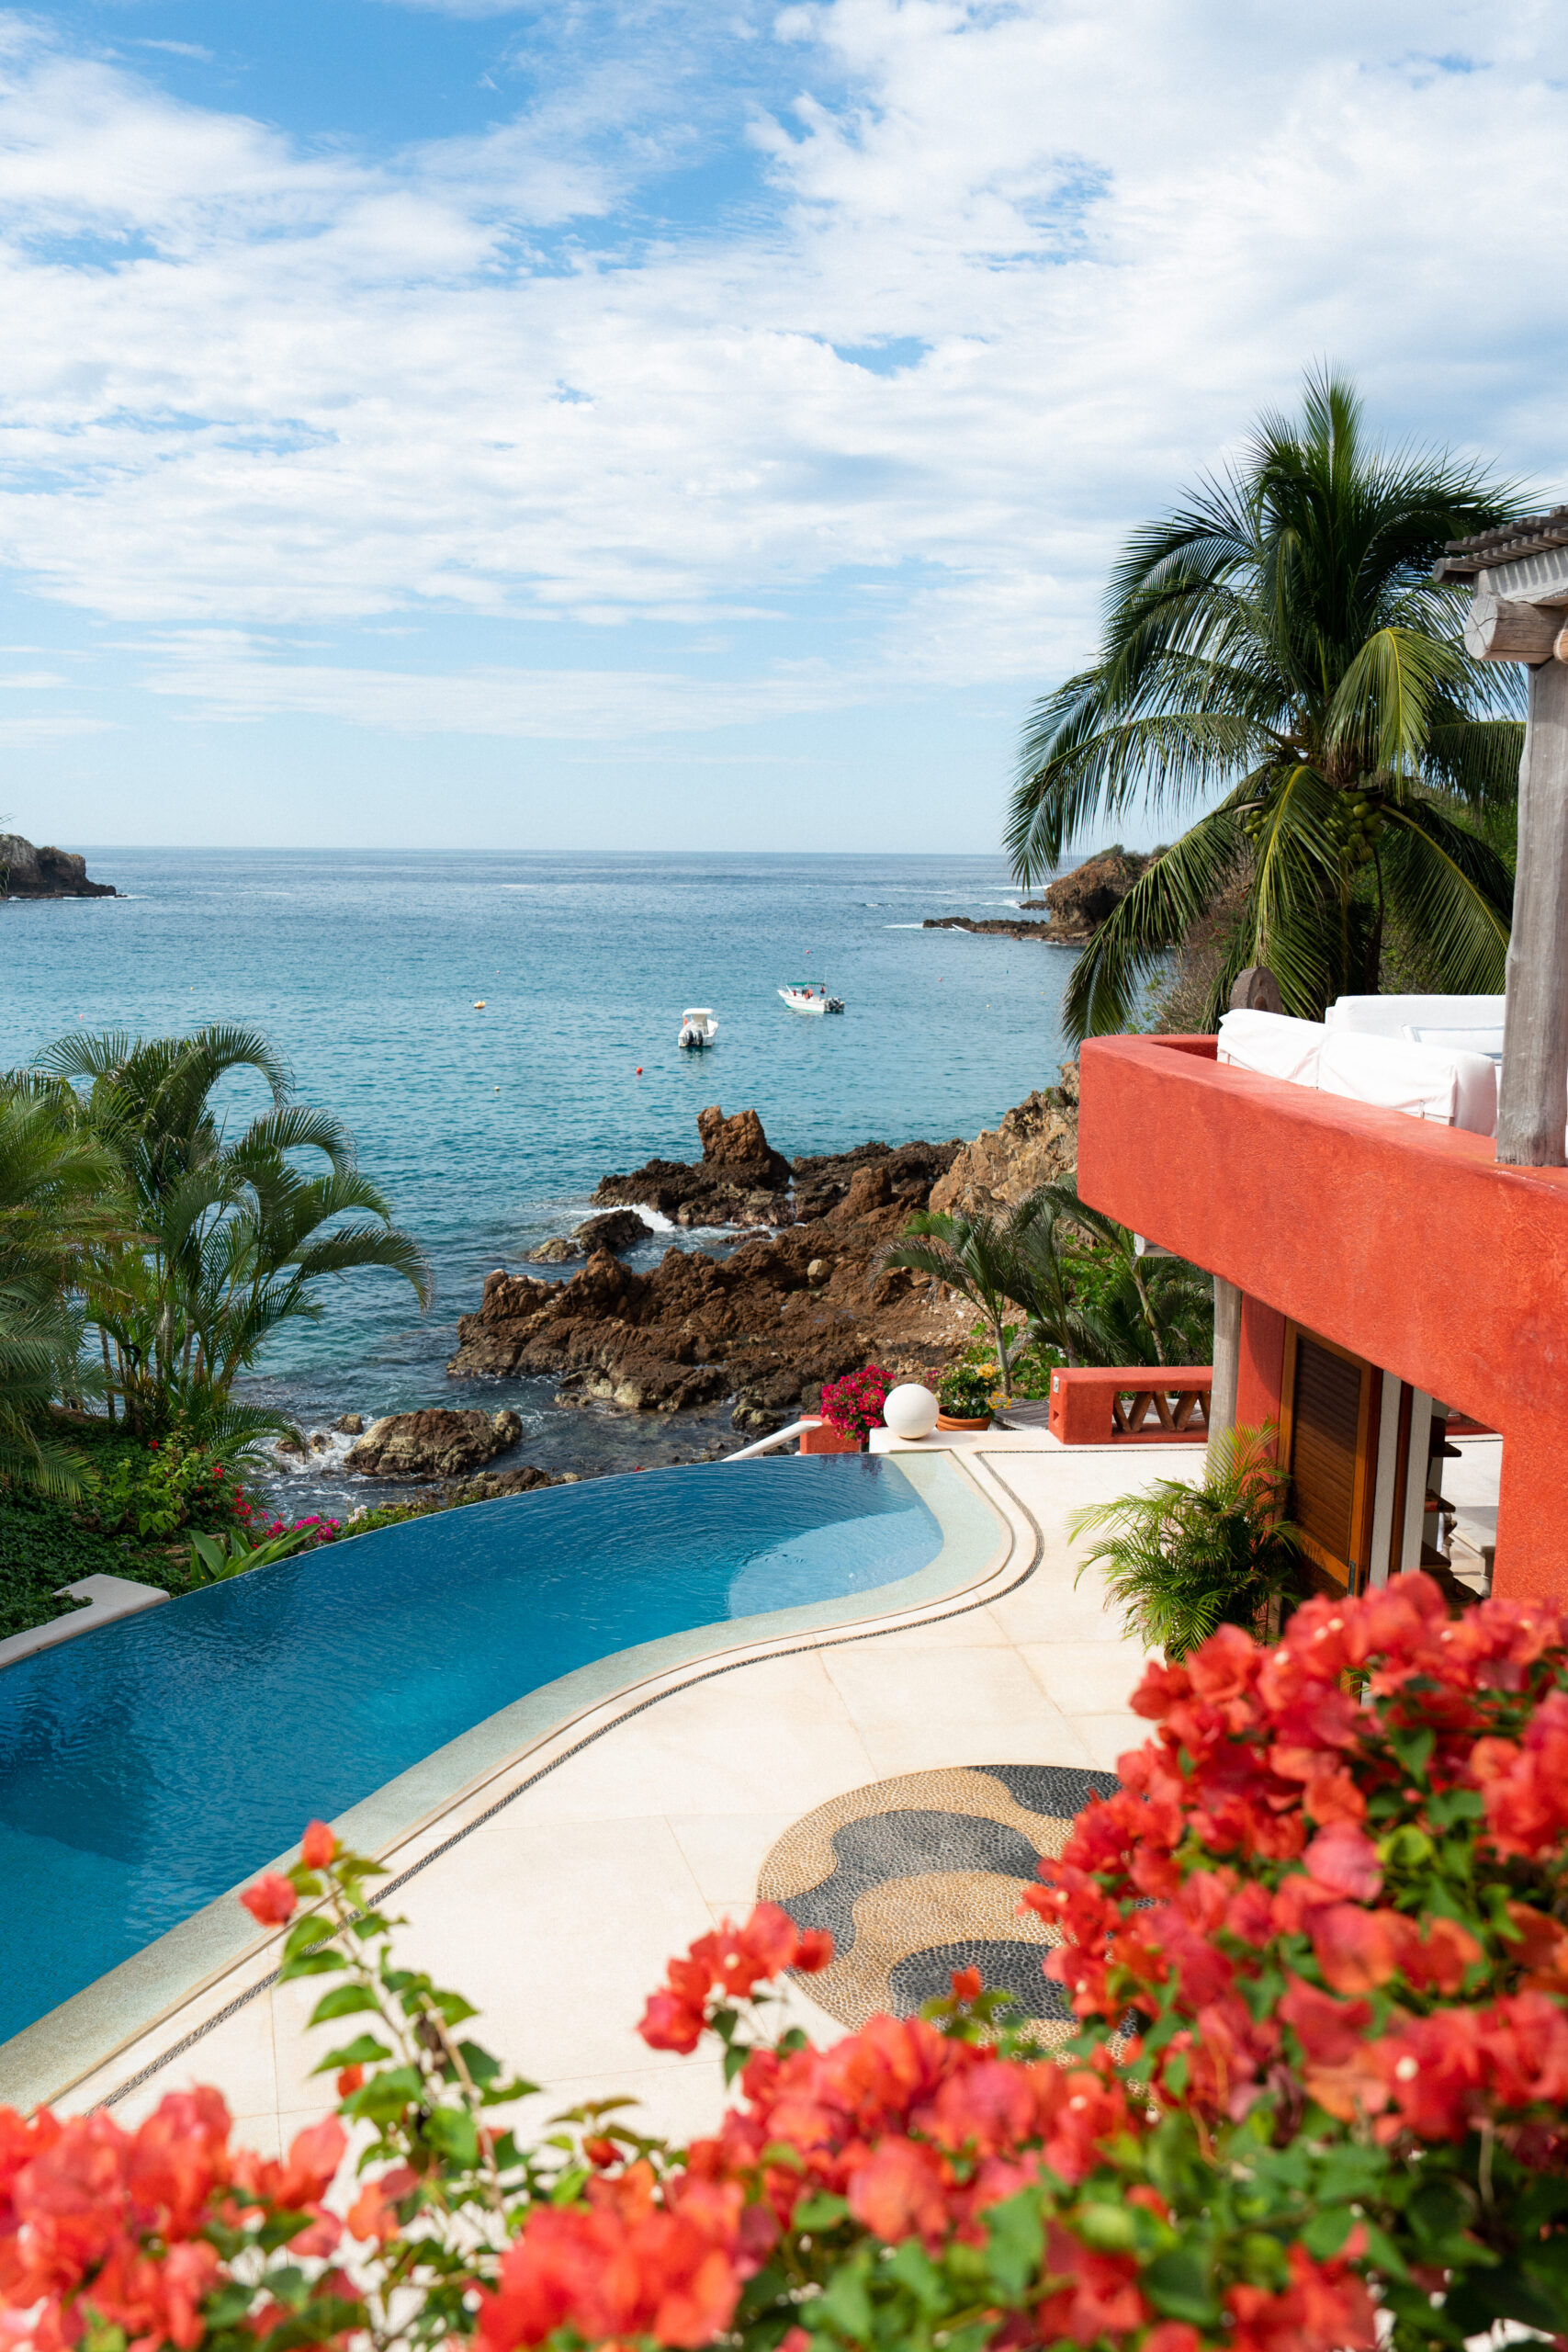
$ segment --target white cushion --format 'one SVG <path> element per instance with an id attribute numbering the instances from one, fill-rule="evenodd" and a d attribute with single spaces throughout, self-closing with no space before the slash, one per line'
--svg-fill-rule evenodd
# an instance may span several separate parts
<path id="1" fill-rule="evenodd" d="M 1505 1030 L 1499 1022 L 1495 1026 L 1472 1027 L 1405 1024 L 1400 1033 L 1406 1041 L 1416 1044 L 1486 1056 L 1495 1064 L 1502 1060 Z"/>
<path id="2" fill-rule="evenodd" d="M 1318 1056 L 1325 1036 L 1324 1025 L 1265 1012 L 1240 1010 L 1224 1013 L 1218 1031 L 1218 1060 L 1258 1074 L 1309 1086 L 1317 1085 Z"/>
<path id="3" fill-rule="evenodd" d="M 1330 1031 L 1326 1035 L 1318 1059 L 1318 1090 L 1479 1134 L 1494 1135 L 1496 1123 L 1496 1069 L 1487 1057 L 1353 1031 Z"/>
<path id="4" fill-rule="evenodd" d="M 1502 1030 L 1505 1001 L 1502 995 L 1393 994 L 1385 995 L 1342 996 L 1326 1011 L 1325 1024 L 1330 1031 L 1354 1032 L 1398 1038 L 1408 1025 Z"/>

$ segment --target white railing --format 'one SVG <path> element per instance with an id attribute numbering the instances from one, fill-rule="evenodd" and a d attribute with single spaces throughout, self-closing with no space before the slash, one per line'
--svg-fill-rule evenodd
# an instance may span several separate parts
<path id="1" fill-rule="evenodd" d="M 724 1459 L 732 1462 L 751 1458 L 774 1451 L 798 1439 L 804 1432 L 821 1426 L 821 1417 L 807 1417 L 796 1420 L 760 1441 L 745 1446 Z"/>

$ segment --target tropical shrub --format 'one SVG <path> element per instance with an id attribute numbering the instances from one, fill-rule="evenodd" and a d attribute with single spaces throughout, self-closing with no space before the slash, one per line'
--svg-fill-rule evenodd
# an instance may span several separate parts
<path id="1" fill-rule="evenodd" d="M 1162 1478 L 1143 1493 L 1081 1509 L 1069 1522 L 1074 1538 L 1099 1532 L 1100 1539 L 1079 1563 L 1078 1578 L 1093 1565 L 1102 1571 L 1111 1600 L 1122 1609 L 1126 1634 L 1175 1660 L 1186 1656 L 1224 1623 L 1259 1630 L 1274 1601 L 1294 1590 L 1302 1568 L 1299 1532 L 1284 1515 L 1290 1477 L 1276 1459 L 1277 1430 L 1270 1424 L 1260 1430 L 1236 1429 L 1216 1437 L 1208 1450 L 1201 1483 Z"/>
<path id="2" fill-rule="evenodd" d="M 250 1525 L 257 1508 L 226 1463 L 178 1428 L 161 1440 L 133 1441 L 111 1451 L 92 1484 L 91 1506 L 101 1527 L 107 1532 L 130 1532 L 141 1538 L 165 1539 L 190 1526 L 217 1531 Z"/>
<path id="3" fill-rule="evenodd" d="M 1018 1271 L 1018 1251 L 1010 1217 L 998 1218 L 984 1212 L 939 1212 L 927 1209 L 912 1214 L 900 1238 L 879 1253 L 877 1271 L 900 1269 L 922 1273 L 976 1306 L 986 1320 L 1004 1396 L 1011 1396 L 1008 1312 Z"/>
<path id="4" fill-rule="evenodd" d="M 243 1532 L 234 1528 L 225 1535 L 205 1535 L 192 1531 L 189 1545 L 194 1583 L 211 1583 L 224 1580 L 335 1541 L 341 1532 L 341 1522 L 313 1515 L 286 1526 L 281 1521 L 264 1530 Z"/>
<path id="5" fill-rule="evenodd" d="M 879 1426 L 889 1385 L 886 1374 L 876 1365 L 867 1365 L 858 1372 L 842 1376 L 839 1381 L 822 1384 L 820 1410 L 823 1419 L 832 1427 L 863 1441 L 873 1428 Z"/>
<path id="6" fill-rule="evenodd" d="M 78 1401 L 100 1384 L 96 1369 L 83 1356 L 83 1317 L 77 1295 L 97 1258 L 122 1237 L 114 1209 L 101 1196 L 113 1191 L 115 1170 L 110 1155 L 91 1137 L 63 1130 L 50 1102 L 28 1092 L 11 1100 L 0 1091 L 0 1477 L 55 1494 L 80 1493 L 85 1466 L 83 1455 L 52 1420 L 49 1408 L 59 1397 Z"/>
<path id="7" fill-rule="evenodd" d="M 1031 1338 L 1035 1346 L 1054 1350 L 1060 1363 L 1105 1366 L 1210 1363 L 1213 1346 L 1213 1279 L 1180 1259 L 1141 1250 L 1132 1230 L 1080 1200 L 1075 1178 L 1042 1187 L 1013 1214 L 1017 1267 L 1010 1295 L 1026 1312 Z"/>
<path id="8" fill-rule="evenodd" d="M 313 2344 L 685 2347 L 749 2352 L 973 2352 L 1072 2345 L 1127 2352 L 1451 2352 L 1503 2318 L 1542 2341 L 1568 2331 L 1568 1617 L 1548 1607 L 1491 1600 L 1451 1623 L 1430 1580 L 1413 1575 L 1359 1600 L 1309 1601 L 1272 1647 L 1225 1626 L 1183 1665 L 1151 1668 L 1134 1701 L 1158 1733 L 1121 1762 L 1122 1791 L 1091 1804 L 1027 1901 L 1064 1939 L 1045 1962 L 1082 2026 L 1068 2052 L 1046 2056 L 968 1970 L 919 2018 L 880 2018 L 821 2051 L 766 2029 L 770 1980 L 825 1964 L 831 1944 L 768 1905 L 699 1939 L 649 2000 L 640 2030 L 653 2049 L 688 2052 L 711 2035 L 739 2099 L 687 2148 L 636 2132 L 609 2100 L 578 2108 L 527 2143 L 503 2111 L 529 2090 L 468 2035 L 469 2004 L 396 1960 L 372 1864 L 312 1823 L 293 1870 L 266 1875 L 242 1898 L 260 1924 L 283 1930 L 282 1977 L 319 1977 L 338 2114 L 299 2134 L 280 2162 L 236 2151 L 216 2091 L 174 2092 L 141 2126 L 0 2110 L 0 2298 L 17 2346 L 281 2352 Z"/>

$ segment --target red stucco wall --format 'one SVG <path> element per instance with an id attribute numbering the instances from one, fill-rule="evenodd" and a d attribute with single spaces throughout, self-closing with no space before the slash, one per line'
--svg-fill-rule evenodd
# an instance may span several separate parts
<path id="1" fill-rule="evenodd" d="M 1245 1291 L 1237 1419 L 1254 1421 L 1277 1411 L 1283 1317 L 1288 1317 L 1503 1431 L 1505 1446 L 1495 1589 L 1568 1597 L 1568 1170 L 1499 1168 L 1490 1141 L 1217 1065 L 1213 1040 L 1121 1037 L 1089 1041 L 1082 1049 L 1078 1178 L 1084 1199 Z"/>

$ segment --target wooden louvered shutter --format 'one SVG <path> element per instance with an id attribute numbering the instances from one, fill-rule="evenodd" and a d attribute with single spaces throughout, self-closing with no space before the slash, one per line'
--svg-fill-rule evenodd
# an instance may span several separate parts
<path id="1" fill-rule="evenodd" d="M 1292 1480 L 1290 1507 L 1321 1589 L 1359 1590 L 1365 1581 L 1373 1472 L 1373 1390 L 1378 1377 L 1371 1365 L 1292 1325 L 1287 1329 L 1281 1441 Z"/>

